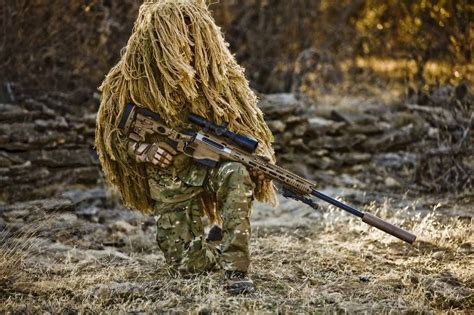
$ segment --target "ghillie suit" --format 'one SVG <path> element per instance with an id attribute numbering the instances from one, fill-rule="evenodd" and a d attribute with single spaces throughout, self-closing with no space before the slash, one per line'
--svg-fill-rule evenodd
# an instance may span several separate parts
<path id="1" fill-rule="evenodd" d="M 259 179 L 258 175 L 252 176 L 242 164 L 231 162 L 221 163 L 217 169 L 210 169 L 196 163 L 183 154 L 176 155 L 169 166 L 161 168 L 137 158 L 137 147 L 151 146 L 164 140 L 152 136 L 143 143 L 134 143 L 118 130 L 118 121 L 126 104 L 130 102 L 158 113 L 168 126 L 178 128 L 186 127 L 186 114 L 193 112 L 219 124 L 228 123 L 229 130 L 252 136 L 260 142 L 257 153 L 274 161 L 274 154 L 271 146 L 272 134 L 264 121 L 262 112 L 258 109 L 256 96 L 250 89 L 243 70 L 236 62 L 203 1 L 199 0 L 155 0 L 142 4 L 133 32 L 119 62 L 111 70 L 101 86 L 102 98 L 97 120 L 96 146 L 106 178 L 118 189 L 126 206 L 148 213 L 154 211 L 157 224 L 157 241 L 168 263 L 181 272 L 197 272 L 222 267 L 229 273 L 229 287 L 236 292 L 253 288 L 253 284 L 246 275 L 250 262 L 249 248 L 250 240 L 250 214 L 253 198 L 274 204 L 276 200 L 271 182 Z M 222 223 L 222 240 L 205 237 L 201 217 L 204 211 L 213 223 Z"/>
<path id="2" fill-rule="evenodd" d="M 128 158 L 126 140 L 117 128 L 118 120 L 126 104 L 130 102 L 158 113 L 170 127 L 181 127 L 185 125 L 184 113 L 193 112 L 219 124 L 227 122 L 230 130 L 252 136 L 260 142 L 257 153 L 267 157 L 274 162 L 274 154 L 271 144 L 273 138 L 271 132 L 264 121 L 262 112 L 257 108 L 257 99 L 244 75 L 244 71 L 236 62 L 206 6 L 204 0 L 149 0 L 142 4 L 131 36 L 119 62 L 111 69 L 101 86 L 102 98 L 97 118 L 96 139 L 95 143 L 105 175 L 109 182 L 118 189 L 126 206 L 148 213 L 153 210 L 153 201 L 147 181 L 146 166 Z M 255 186 L 254 195 L 257 200 L 273 204 L 277 202 L 271 182 L 252 177 Z M 213 220 L 213 202 L 208 200 L 206 210 Z"/>

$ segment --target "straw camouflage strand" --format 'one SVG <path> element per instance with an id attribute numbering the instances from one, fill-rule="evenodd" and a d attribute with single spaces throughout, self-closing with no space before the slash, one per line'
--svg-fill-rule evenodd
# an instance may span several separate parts
<path id="1" fill-rule="evenodd" d="M 97 118 L 96 139 L 96 146 L 105 175 L 109 182 L 118 189 L 126 206 L 145 212 L 152 212 L 152 202 L 147 185 L 145 167 L 127 157 L 124 138 L 117 128 L 118 120 L 126 104 L 130 102 L 157 112 L 170 127 L 181 127 L 184 123 L 180 115 L 185 109 L 218 123 L 228 122 L 230 130 L 252 136 L 260 142 L 257 153 L 270 158 L 274 163 L 274 154 L 271 144 L 273 137 L 263 118 L 263 114 L 257 106 L 257 97 L 250 88 L 243 69 L 237 63 L 222 35 L 220 29 L 215 23 L 204 1 L 196 0 L 159 0 L 143 2 L 131 36 L 119 62 L 111 69 L 101 86 L 102 98 Z M 255 179 L 256 186 L 255 199 L 275 205 L 276 199 L 271 182 Z"/>

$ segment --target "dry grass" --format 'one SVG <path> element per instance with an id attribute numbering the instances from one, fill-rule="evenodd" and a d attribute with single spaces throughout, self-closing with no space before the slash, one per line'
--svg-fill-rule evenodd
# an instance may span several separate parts
<path id="1" fill-rule="evenodd" d="M 75 247 L 35 237 L 45 225 L 36 223 L 27 231 L 3 236 L 0 248 L 0 312 L 19 312 L 36 313 L 42 311 L 61 313 L 69 311 L 98 313 L 106 311 L 141 312 L 173 311 L 194 313 L 259 311 L 291 313 L 296 312 L 358 312 L 387 313 L 394 309 L 401 312 L 450 311 L 454 313 L 467 313 L 474 308 L 473 223 L 472 218 L 447 218 L 432 214 L 408 218 L 406 209 L 390 210 L 390 203 L 370 205 L 367 210 L 378 214 L 417 233 L 420 239 L 415 246 L 409 246 L 332 209 L 324 213 L 323 218 L 307 220 L 307 224 L 285 226 L 260 226 L 255 229 L 252 240 L 253 259 L 252 276 L 259 290 L 254 295 L 231 297 L 221 290 L 221 273 L 185 278 L 173 275 L 166 267 L 162 257 L 155 248 L 140 250 L 129 247 L 120 251 L 110 246 L 100 250 Z"/>

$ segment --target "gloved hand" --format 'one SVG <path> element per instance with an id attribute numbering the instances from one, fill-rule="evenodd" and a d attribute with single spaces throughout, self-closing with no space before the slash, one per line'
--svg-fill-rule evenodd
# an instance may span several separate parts
<path id="1" fill-rule="evenodd" d="M 168 144 L 159 142 L 161 143 L 151 143 L 153 144 L 145 143 L 140 143 L 135 151 L 136 156 L 136 160 L 140 162 L 149 162 L 160 167 L 165 168 L 171 164 L 173 157 L 177 152 L 171 147 Z"/>

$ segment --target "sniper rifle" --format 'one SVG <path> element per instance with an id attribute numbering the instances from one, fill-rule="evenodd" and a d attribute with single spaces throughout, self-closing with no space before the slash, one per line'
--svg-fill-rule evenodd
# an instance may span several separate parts
<path id="1" fill-rule="evenodd" d="M 415 241 L 416 236 L 369 213 L 361 211 L 343 203 L 317 190 L 315 184 L 279 166 L 270 163 L 262 157 L 254 153 L 258 145 L 257 141 L 249 137 L 232 132 L 223 125 L 217 125 L 200 116 L 193 114 L 188 115 L 188 121 L 199 127 L 197 131 L 193 129 L 181 131 L 170 128 L 160 119 L 159 115 L 147 109 L 136 106 L 132 104 L 127 104 L 123 112 L 119 126 L 130 139 L 142 143 L 148 135 L 160 135 L 166 137 L 166 142 L 179 152 L 191 157 L 197 162 L 214 169 L 222 161 L 233 161 L 241 163 L 250 169 L 258 171 L 268 178 L 280 184 L 283 189 L 282 193 L 284 197 L 291 198 L 302 202 L 316 209 L 317 205 L 311 197 L 314 196 L 350 213 L 360 218 L 364 222 L 411 244 Z"/>

